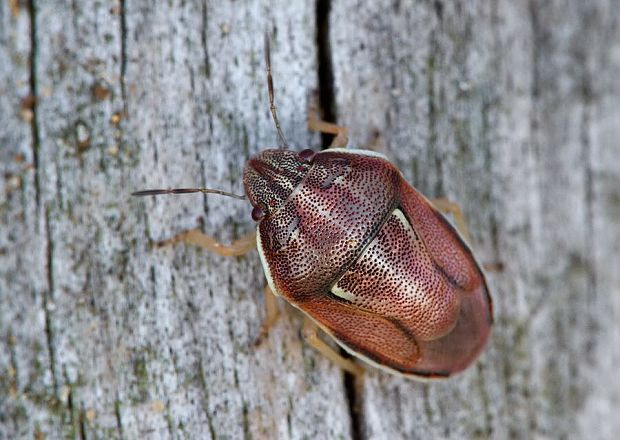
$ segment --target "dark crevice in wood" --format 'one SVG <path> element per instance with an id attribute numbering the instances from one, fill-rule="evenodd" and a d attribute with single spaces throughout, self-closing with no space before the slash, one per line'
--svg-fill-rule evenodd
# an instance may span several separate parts
<path id="1" fill-rule="evenodd" d="M 79 439 L 82 440 L 87 440 L 86 429 L 86 416 L 84 408 L 83 407 L 80 409 L 78 421 L 79 423 Z"/>
<path id="2" fill-rule="evenodd" d="M 33 163 L 35 176 L 34 183 L 35 187 L 36 205 L 40 207 L 40 190 L 41 186 L 40 181 L 39 156 L 40 146 L 40 137 L 37 114 L 38 106 L 38 92 L 36 71 L 38 66 L 36 62 L 38 53 L 37 38 L 36 12 L 34 0 L 28 1 L 28 11 L 30 18 L 30 40 L 29 69 L 29 92 L 32 98 L 32 118 L 31 122 L 32 148 Z"/>
<path id="3" fill-rule="evenodd" d="M 121 401 L 119 396 L 117 393 L 116 398 L 114 404 L 114 412 L 116 423 L 117 432 L 120 439 L 124 438 L 124 433 L 121 415 Z"/>
<path id="4" fill-rule="evenodd" d="M 435 9 L 435 14 L 437 17 L 439 21 L 443 21 L 443 12 L 444 6 L 442 1 L 440 0 L 435 0 L 433 3 L 434 11 Z"/>
<path id="5" fill-rule="evenodd" d="M 67 395 L 66 400 L 67 398 L 67 409 L 69 413 L 69 417 L 71 418 L 72 425 L 75 426 L 75 409 L 73 395 L 73 387 L 69 384 L 67 388 L 68 390 Z M 65 379 L 68 383 L 66 369 L 65 371 Z"/>
<path id="6" fill-rule="evenodd" d="M 55 345 L 51 313 L 51 307 L 50 303 L 53 296 L 54 286 L 53 261 L 53 241 L 51 235 L 51 228 L 50 209 L 46 207 L 45 216 L 46 252 L 47 288 L 43 293 L 43 308 L 45 320 L 45 332 L 49 358 L 50 368 L 52 379 L 54 394 L 56 397 L 58 394 L 58 384 L 56 374 L 56 358 Z"/>
<path id="7" fill-rule="evenodd" d="M 250 431 L 249 422 L 248 407 L 247 403 L 243 400 L 242 407 L 242 416 L 243 432 L 243 436 L 244 440 L 248 440 L 252 439 L 252 436 Z"/>
<path id="8" fill-rule="evenodd" d="M 293 433 L 292 427 L 291 414 L 293 406 L 292 399 L 291 395 L 289 393 L 288 400 L 288 407 L 286 413 L 287 429 L 288 437 L 292 439 L 292 431 Z"/>
<path id="9" fill-rule="evenodd" d="M 153 299 L 157 298 L 156 277 L 156 271 L 155 266 L 151 265 L 149 273 L 149 277 L 151 285 L 151 292 Z"/>
<path id="10" fill-rule="evenodd" d="M 207 79 L 209 79 L 211 75 L 210 57 L 208 49 L 208 20 L 207 5 L 207 1 L 205 0 L 202 6 L 202 13 L 201 36 L 201 41 L 203 53 L 204 67 L 204 72 Z"/>
<path id="11" fill-rule="evenodd" d="M 337 122 L 337 113 L 334 86 L 334 77 L 330 43 L 329 36 L 330 31 L 329 26 L 329 15 L 331 7 L 331 0 L 318 0 L 316 6 L 316 30 L 317 46 L 318 68 L 318 88 L 320 115 L 322 119 L 328 122 Z M 322 146 L 325 148 L 330 145 L 335 135 L 326 133 L 322 133 Z"/>
<path id="12" fill-rule="evenodd" d="M 356 381 L 356 377 L 348 372 L 344 372 L 344 383 L 351 423 L 351 434 L 353 440 L 360 440 L 364 438 L 362 434 L 362 415 L 360 409 L 362 405 L 361 399 L 361 395 L 358 391 Z"/>
<path id="13" fill-rule="evenodd" d="M 120 79 L 121 95 L 123 103 L 123 113 L 126 118 L 128 114 L 126 94 L 126 85 L 125 80 L 127 65 L 127 29 L 126 6 L 125 0 L 120 0 L 120 41 L 121 45 L 120 68 Z"/>
<path id="14" fill-rule="evenodd" d="M 318 83 L 319 105 L 321 118 L 328 122 L 337 122 L 337 110 L 335 94 L 335 84 L 330 39 L 330 23 L 329 18 L 331 7 L 331 0 L 317 0 L 316 7 L 316 36 L 318 64 Z M 358 392 L 356 385 L 356 377 L 344 371 L 344 381 L 345 393 L 347 400 L 351 423 L 351 435 L 354 440 L 362 439 L 362 416 L 360 412 L 361 402 L 361 396 Z M 322 133 L 322 145 L 324 149 L 331 144 L 334 136 L 330 134 Z M 341 353 L 346 356 L 345 352 Z"/>

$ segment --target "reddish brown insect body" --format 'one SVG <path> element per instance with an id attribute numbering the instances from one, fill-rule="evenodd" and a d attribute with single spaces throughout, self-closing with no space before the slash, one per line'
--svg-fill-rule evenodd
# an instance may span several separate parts
<path id="1" fill-rule="evenodd" d="M 300 153 L 280 149 L 264 151 L 249 160 L 244 171 L 244 188 L 254 208 L 253 216 L 257 221 L 257 244 L 266 276 L 272 290 L 303 311 L 348 351 L 372 364 L 401 374 L 430 378 L 446 377 L 467 367 L 481 352 L 489 336 L 492 323 L 492 306 L 483 275 L 471 252 L 450 224 L 432 206 L 429 201 L 406 182 L 396 167 L 380 154 L 362 150 L 331 149 L 314 154 L 307 149 Z"/>
<path id="2" fill-rule="evenodd" d="M 333 148 L 317 153 L 307 149 L 297 153 L 286 149 L 288 145 L 278 121 L 274 99 L 268 36 L 265 36 L 265 48 L 270 108 L 283 149 L 263 151 L 249 160 L 244 170 L 244 189 L 253 207 L 252 218 L 258 222 L 256 241 L 265 273 L 272 291 L 300 309 L 348 351 L 366 361 L 389 371 L 420 378 L 445 378 L 466 368 L 481 352 L 490 334 L 492 323 L 492 304 L 483 275 L 470 250 L 452 227 L 430 202 L 407 183 L 398 170 L 384 156 L 370 151 Z M 200 245 L 225 255 L 239 255 L 249 249 L 246 242 L 228 247 L 229 253 L 222 253 L 223 246 L 204 234 L 193 230 L 182 233 L 163 243 L 184 241 Z M 219 194 L 242 199 L 239 195 L 211 188 L 179 188 L 137 191 L 138 196 L 203 192 Z M 313 120 L 309 117 L 309 128 L 337 135 L 332 145 L 346 146 L 346 129 L 323 121 Z"/>

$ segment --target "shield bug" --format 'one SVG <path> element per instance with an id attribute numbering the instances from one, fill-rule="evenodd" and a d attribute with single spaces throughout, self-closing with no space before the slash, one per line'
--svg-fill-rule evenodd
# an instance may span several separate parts
<path id="1" fill-rule="evenodd" d="M 240 255 L 257 246 L 270 290 L 299 309 L 347 351 L 370 364 L 398 374 L 422 379 L 447 377 L 466 368 L 482 351 L 490 334 L 492 323 L 492 303 L 483 274 L 471 251 L 457 232 L 432 203 L 405 181 L 399 170 L 382 155 L 372 151 L 346 149 L 347 129 L 320 120 L 310 112 L 309 129 L 336 134 L 332 147 L 319 153 L 307 149 L 300 152 L 290 151 L 278 121 L 274 98 L 268 38 L 265 47 L 270 108 L 282 148 L 265 150 L 248 160 L 243 173 L 245 193 L 253 207 L 252 217 L 257 223 L 256 233 L 225 247 L 197 230 L 184 232 L 164 243 L 183 241 L 200 245 L 225 255 Z M 141 190 L 133 195 L 147 195 L 200 192 L 222 194 L 242 199 L 246 197 L 212 189 Z M 314 344 L 334 359 L 339 356 L 314 336 Z M 348 360 L 338 359 L 343 367 L 354 370 Z"/>

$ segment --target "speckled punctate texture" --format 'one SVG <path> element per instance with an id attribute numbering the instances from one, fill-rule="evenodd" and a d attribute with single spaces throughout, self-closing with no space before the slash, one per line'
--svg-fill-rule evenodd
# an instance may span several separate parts
<path id="1" fill-rule="evenodd" d="M 492 307 L 483 277 L 470 251 L 444 219 L 428 204 L 427 200 L 403 180 L 398 170 L 385 159 L 367 151 L 329 150 L 316 155 L 310 166 L 301 166 L 303 160 L 290 152 L 277 150 L 264 153 L 250 160 L 245 172 L 246 192 L 255 206 L 269 206 L 274 197 L 283 201 L 258 224 L 259 242 L 266 273 L 276 292 L 307 313 L 349 350 L 393 371 L 425 377 L 446 377 L 467 367 L 478 355 L 488 339 L 492 322 Z M 287 180 L 298 185 L 282 185 L 283 176 L 295 176 Z"/>
<path id="2" fill-rule="evenodd" d="M 440 439 L 620 438 L 620 384 L 613 380 L 620 364 L 620 164 L 618 146 L 620 135 L 620 30 L 617 0 L 494 0 L 332 1 L 329 12 L 306 0 L 243 1 L 10 1 L 0 1 L 0 438 L 205 438 L 352 439 Z M 345 388 L 342 371 L 302 342 L 300 316 L 280 301 L 282 314 L 261 347 L 252 347 L 264 316 L 262 267 L 257 253 L 226 259 L 189 246 L 152 250 L 148 244 L 204 222 L 203 229 L 225 243 L 254 230 L 249 205 L 231 199 L 196 195 L 135 200 L 128 193 L 150 187 L 208 186 L 242 193 L 242 168 L 249 157 L 278 143 L 269 112 L 263 58 L 263 32 L 271 29 L 276 104 L 283 129 L 294 150 L 321 147 L 320 136 L 306 132 L 308 97 L 318 87 L 317 22 L 331 25 L 321 66 L 332 67 L 334 114 L 349 129 L 350 145 L 363 148 L 373 143 L 425 197 L 447 197 L 464 208 L 472 236 L 471 245 L 481 264 L 503 264 L 503 271 L 485 272 L 493 296 L 495 324 L 487 348 L 472 367 L 442 383 L 422 384 L 369 368 L 360 390 Z"/>
<path id="3" fill-rule="evenodd" d="M 297 153 L 289 150 L 276 149 L 264 150 L 256 156 L 249 159 L 244 168 L 243 178 L 245 191 L 251 204 L 261 209 L 266 216 L 279 209 L 302 180 L 307 173 L 310 166 L 306 161 L 301 159 Z M 276 247 L 286 243 L 288 237 L 275 237 L 272 245 Z"/>
<path id="4" fill-rule="evenodd" d="M 397 194 L 398 171 L 390 167 L 383 166 L 384 161 L 346 153 L 325 152 L 317 154 L 304 180 L 293 191 L 274 216 L 267 217 L 259 223 L 258 230 L 265 257 L 269 262 L 269 269 L 276 289 L 296 303 L 329 289 L 339 276 L 357 257 L 360 251 L 372 238 L 395 202 Z M 248 192 L 252 195 L 252 188 L 248 184 Z M 356 185 L 347 185 L 350 180 Z M 375 166 L 377 162 L 382 166 Z"/>

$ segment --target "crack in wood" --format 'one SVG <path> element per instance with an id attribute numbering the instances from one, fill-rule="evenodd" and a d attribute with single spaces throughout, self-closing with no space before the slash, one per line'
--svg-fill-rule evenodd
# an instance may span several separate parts
<path id="1" fill-rule="evenodd" d="M 121 400 L 117 392 L 116 397 L 114 404 L 114 413 L 116 424 L 117 431 L 120 439 L 124 438 L 124 433 L 122 420 L 121 415 Z"/>
<path id="2" fill-rule="evenodd" d="M 56 375 L 56 356 L 51 313 L 51 307 L 50 303 L 53 298 L 54 285 L 53 262 L 53 242 L 51 234 L 50 208 L 46 206 L 44 222 L 45 220 L 46 258 L 47 284 L 47 289 L 43 291 L 43 308 L 45 323 L 45 333 L 49 359 L 49 366 L 52 380 L 54 395 L 58 397 L 58 383 Z"/>
<path id="3" fill-rule="evenodd" d="M 317 0 L 316 7 L 317 62 L 319 105 L 320 115 L 324 121 L 337 123 L 337 110 L 335 92 L 335 84 L 330 39 L 330 20 L 331 0 Z M 343 372 L 343 378 L 345 393 L 351 425 L 351 438 L 355 440 L 363 438 L 362 434 L 363 416 L 361 412 L 362 403 L 360 394 L 357 389 L 356 378 L 348 372 Z M 334 136 L 330 134 L 321 133 L 322 147 L 325 148 L 329 146 Z M 349 355 L 341 350 L 344 357 Z"/>
<path id="4" fill-rule="evenodd" d="M 78 420 L 79 428 L 79 439 L 82 440 L 87 440 L 86 429 L 86 415 L 84 407 L 83 406 L 80 408 Z"/>
<path id="5" fill-rule="evenodd" d="M 126 89 L 126 84 L 125 80 L 127 65 L 127 32 L 126 5 L 125 0 L 120 0 L 119 4 L 120 10 L 119 14 L 120 16 L 120 39 L 121 43 L 120 66 L 120 78 L 121 96 L 123 104 L 123 114 L 126 118 L 128 115 Z"/>
<path id="6" fill-rule="evenodd" d="M 204 0 L 202 6 L 202 13 L 201 36 L 201 41 L 203 53 L 204 66 L 205 70 L 204 72 L 207 79 L 211 79 L 211 72 L 210 57 L 208 49 L 208 27 L 207 0 Z"/>
<path id="7" fill-rule="evenodd" d="M 28 11 L 30 19 L 30 40 L 29 69 L 29 82 L 30 94 L 32 98 L 32 117 L 31 124 L 32 147 L 33 164 L 35 176 L 34 180 L 36 200 L 36 206 L 40 207 L 40 190 L 41 186 L 39 164 L 40 137 L 37 112 L 38 108 L 38 89 L 36 72 L 37 66 L 36 62 L 38 50 L 37 43 L 36 8 L 33 0 L 29 0 L 28 5 Z"/>
<path id="8" fill-rule="evenodd" d="M 334 76 L 331 51 L 331 46 L 329 38 L 329 17 L 331 6 L 331 0 L 318 0 L 316 4 L 316 24 L 318 68 L 318 86 L 320 117 L 327 122 L 337 122 L 337 112 L 334 85 Z M 334 135 L 326 133 L 321 133 L 322 145 L 324 148 L 330 145 Z"/>

